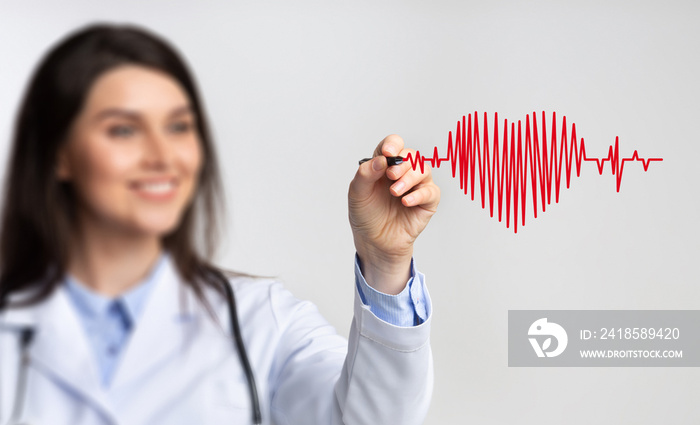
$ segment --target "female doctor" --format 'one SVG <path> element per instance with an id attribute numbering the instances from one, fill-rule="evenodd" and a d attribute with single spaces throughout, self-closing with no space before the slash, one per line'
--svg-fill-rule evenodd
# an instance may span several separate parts
<path id="1" fill-rule="evenodd" d="M 60 425 L 105 424 L 416 424 L 424 421 L 432 391 L 432 360 L 429 342 L 431 307 L 423 276 L 415 270 L 412 259 L 413 243 L 436 210 L 440 195 L 428 172 L 413 171 L 409 163 L 388 166 L 386 157 L 408 154 L 399 136 L 387 136 L 376 148 L 373 159 L 360 165 L 348 190 L 349 216 L 355 244 L 355 306 L 349 341 L 339 336 L 311 303 L 297 300 L 277 282 L 224 271 L 210 263 L 216 229 L 214 210 L 220 193 L 218 167 L 202 104 L 185 63 L 167 42 L 147 30 L 133 26 L 101 24 L 80 29 L 52 48 L 32 76 L 17 117 L 4 191 L 0 244 L 0 425 L 23 423 Z M 195 240 L 196 223 L 204 223 L 204 249 L 197 250 Z"/>

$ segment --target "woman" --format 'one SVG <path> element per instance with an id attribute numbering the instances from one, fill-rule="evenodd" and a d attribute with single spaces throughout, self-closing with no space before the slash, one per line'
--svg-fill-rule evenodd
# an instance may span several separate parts
<path id="1" fill-rule="evenodd" d="M 4 196 L 0 249 L 0 424 L 26 422 L 40 424 L 241 424 L 255 422 L 283 424 L 420 423 L 426 414 L 432 390 L 432 361 L 429 343 L 430 302 L 422 275 L 412 267 L 413 242 L 429 221 L 439 202 L 439 190 L 429 174 L 413 171 L 408 163 L 388 167 L 385 156 L 406 155 L 401 138 L 392 134 L 377 146 L 372 160 L 361 165 L 349 187 L 349 216 L 357 252 L 355 308 L 349 343 L 336 334 L 311 303 L 298 301 L 277 282 L 231 273 L 226 277 L 206 258 L 211 258 L 216 230 L 215 201 L 220 198 L 218 167 L 204 112 L 192 78 L 176 51 L 157 35 L 133 26 L 94 25 L 77 31 L 52 49 L 33 75 L 17 119 Z M 203 235 L 204 255 L 196 248 L 195 235 Z"/>

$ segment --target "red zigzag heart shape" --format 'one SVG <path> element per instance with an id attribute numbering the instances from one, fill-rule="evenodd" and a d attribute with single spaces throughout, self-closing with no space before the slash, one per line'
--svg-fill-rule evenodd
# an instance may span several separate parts
<path id="1" fill-rule="evenodd" d="M 539 189 L 539 203 L 544 213 L 547 204 L 551 204 L 552 186 L 555 193 L 555 204 L 559 201 L 562 166 L 565 166 L 566 188 L 570 186 L 572 166 L 576 165 L 576 177 L 580 176 L 581 164 L 585 161 L 595 162 L 601 176 L 605 163 L 610 162 L 612 175 L 616 176 L 616 188 L 619 193 L 625 163 L 629 161 L 641 162 L 645 173 L 651 161 L 662 161 L 662 158 L 641 158 L 635 149 L 631 157 L 619 157 L 619 138 L 616 137 L 614 146 L 610 145 L 606 158 L 589 158 L 586 154 L 584 139 L 577 140 L 575 123 L 571 124 L 571 136 L 569 141 L 565 115 L 562 121 L 559 147 L 557 141 L 556 113 L 552 112 L 551 142 L 548 148 L 545 111 L 541 113 L 541 139 L 538 130 L 536 112 L 526 116 L 524 135 L 521 122 L 517 121 L 517 132 L 513 121 L 510 125 L 510 142 L 508 120 L 503 120 L 502 144 L 499 140 L 498 116 L 495 112 L 492 141 L 489 137 L 488 115 L 483 113 L 483 133 L 479 132 L 478 112 L 465 116 L 457 123 L 456 136 L 449 132 L 446 157 L 440 157 L 436 146 L 431 157 L 426 157 L 418 151 L 413 155 L 409 153 L 406 158 L 414 170 L 419 167 L 423 173 L 426 161 L 434 168 L 438 168 L 445 162 L 450 163 L 453 177 L 459 176 L 460 187 L 466 195 L 470 190 L 472 201 L 475 195 L 475 185 L 478 180 L 482 207 L 486 208 L 487 200 L 491 218 L 497 205 L 498 221 L 502 221 L 504 204 L 506 228 L 510 228 L 511 206 L 513 214 L 513 231 L 517 233 L 519 217 L 525 226 L 527 184 L 530 178 L 534 218 L 537 218 Z"/>

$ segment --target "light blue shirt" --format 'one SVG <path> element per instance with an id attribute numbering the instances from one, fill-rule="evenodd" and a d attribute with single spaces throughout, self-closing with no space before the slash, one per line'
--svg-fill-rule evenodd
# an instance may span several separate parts
<path id="1" fill-rule="evenodd" d="M 116 298 L 109 298 L 95 292 L 69 274 L 65 278 L 67 291 L 80 319 L 96 357 L 102 385 L 108 387 L 119 363 L 124 348 L 133 328 L 137 323 L 147 299 L 164 266 L 167 252 L 163 252 L 147 277 L 127 292 Z M 427 309 L 424 282 L 424 275 L 416 271 L 412 259 L 410 279 L 402 292 L 396 295 L 384 294 L 369 286 L 361 272 L 359 258 L 356 254 L 355 259 L 355 280 L 362 302 L 367 305 L 375 316 L 393 325 L 406 327 L 420 324 L 426 320 L 430 313 Z"/>
<path id="2" fill-rule="evenodd" d="M 368 305 L 375 316 L 384 321 L 398 326 L 407 327 L 420 324 L 427 320 L 429 313 L 426 303 L 427 297 L 425 293 L 424 275 L 416 271 L 413 259 L 411 261 L 410 277 L 404 289 L 399 294 L 393 295 L 383 293 L 376 290 L 367 283 L 361 272 L 359 257 L 355 254 L 355 281 L 363 304 Z"/>
<path id="3" fill-rule="evenodd" d="M 77 312 L 97 359 L 98 369 L 103 387 L 108 387 L 116 369 L 129 336 L 143 310 L 147 297 L 162 271 L 165 264 L 165 252 L 159 258 L 149 274 L 145 279 L 128 291 L 117 298 L 109 298 L 95 292 L 68 273 L 65 278 L 65 282 L 68 294 Z"/>

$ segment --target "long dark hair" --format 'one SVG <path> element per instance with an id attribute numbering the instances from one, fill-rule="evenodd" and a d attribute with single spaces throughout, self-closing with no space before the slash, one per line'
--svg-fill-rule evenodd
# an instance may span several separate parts
<path id="1" fill-rule="evenodd" d="M 171 254 L 180 274 L 209 309 L 203 295 L 204 286 L 209 286 L 224 294 L 221 284 L 211 277 L 213 271 L 222 271 L 206 260 L 213 257 L 217 242 L 218 226 L 217 208 L 224 208 L 219 171 L 208 125 L 195 83 L 185 63 L 175 48 L 158 36 L 138 26 L 98 23 L 76 30 L 54 46 L 39 64 L 30 80 L 16 119 L 3 196 L 4 200 L 0 229 L 0 309 L 6 304 L 9 294 L 26 289 L 34 289 L 30 298 L 23 301 L 23 305 L 37 303 L 44 299 L 58 286 L 66 271 L 69 258 L 68 244 L 74 218 L 76 201 L 71 184 L 57 180 L 55 169 L 59 147 L 64 143 L 71 123 L 79 112 L 93 83 L 101 74 L 119 65 L 134 64 L 162 71 L 177 81 L 186 92 L 195 116 L 204 158 L 194 200 L 183 214 L 178 228 L 163 238 L 163 248 Z M 197 243 L 203 245 L 204 257 L 198 255 Z M 197 220 L 203 218 L 203 230 Z M 195 241 L 195 232 L 202 237 Z"/>

